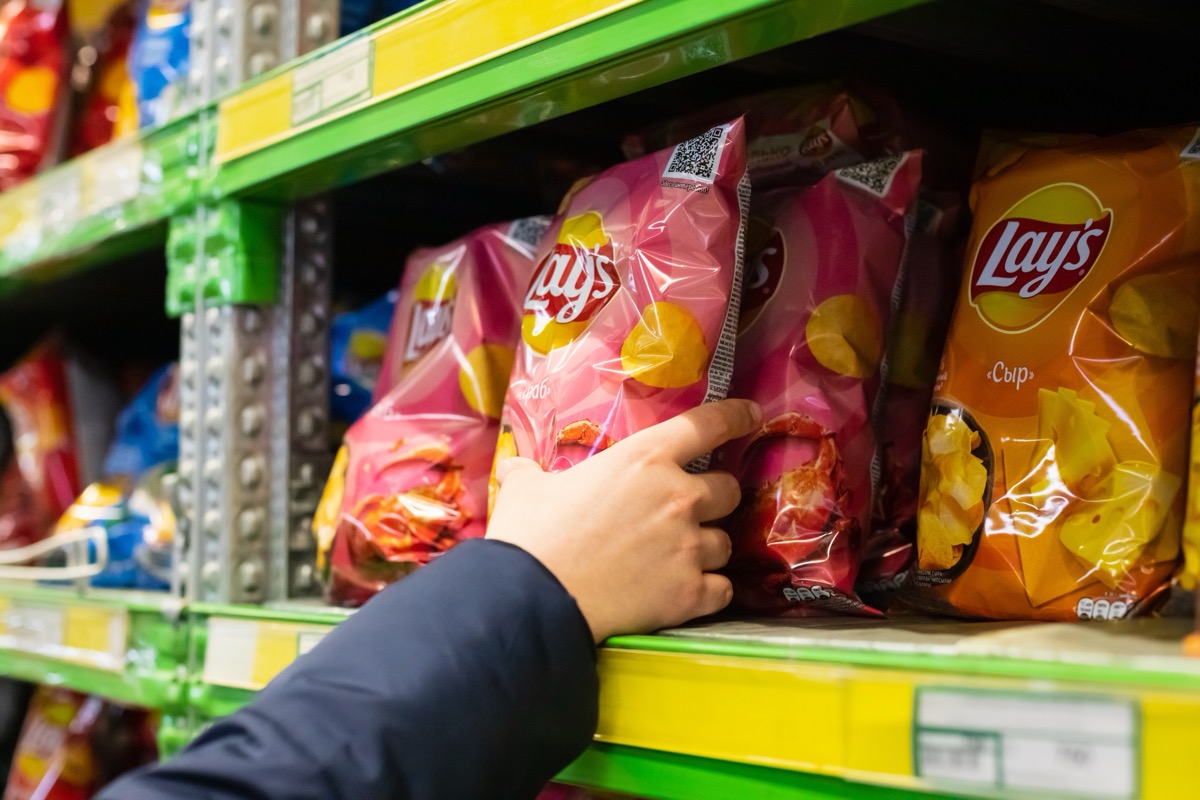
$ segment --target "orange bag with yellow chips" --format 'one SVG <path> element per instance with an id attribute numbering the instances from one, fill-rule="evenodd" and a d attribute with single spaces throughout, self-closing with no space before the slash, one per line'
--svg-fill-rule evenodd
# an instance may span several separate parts
<path id="1" fill-rule="evenodd" d="M 1101 139 L 991 138 L 983 146 L 971 199 L 974 218 L 962 283 L 923 444 L 916 561 L 909 592 L 911 602 L 928 610 L 988 618 L 1113 619 L 1131 613 L 1169 579 L 1179 554 L 1200 286 L 1200 134 L 1194 126 L 1135 132 Z"/>

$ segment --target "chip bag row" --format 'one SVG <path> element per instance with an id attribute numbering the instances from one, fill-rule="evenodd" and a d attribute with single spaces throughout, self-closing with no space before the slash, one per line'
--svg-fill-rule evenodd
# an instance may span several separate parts
<path id="1" fill-rule="evenodd" d="M 1135 132 L 1103 138 L 993 137 L 985 141 L 971 198 L 974 220 L 958 299 L 923 445 L 916 564 L 906 593 L 908 602 L 932 612 L 988 618 L 1111 619 L 1126 616 L 1152 600 L 1176 566 L 1184 511 L 1189 421 L 1200 310 L 1200 150 L 1195 126 Z"/>

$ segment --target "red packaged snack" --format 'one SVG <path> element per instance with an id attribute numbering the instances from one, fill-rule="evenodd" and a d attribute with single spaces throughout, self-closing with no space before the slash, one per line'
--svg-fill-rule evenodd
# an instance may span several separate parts
<path id="1" fill-rule="evenodd" d="M 902 285 L 908 233 L 921 176 L 921 153 L 913 152 L 837 170 L 811 188 L 782 190 L 756 198 L 756 212 L 767 223 L 746 285 L 731 396 L 753 399 L 762 405 L 765 423 L 759 432 L 721 447 L 716 453 L 716 464 L 741 480 L 743 501 L 728 522 L 734 552 L 727 571 L 734 585 L 734 609 L 744 613 L 801 616 L 829 613 L 873 613 L 853 593 L 870 509 L 875 438 L 872 423 L 878 408 L 881 362 L 895 287 Z"/>
<path id="2" fill-rule="evenodd" d="M 635 432 L 704 402 L 723 398 L 727 390 L 736 328 L 749 185 L 745 165 L 743 124 L 740 118 L 675 147 L 610 168 L 573 193 L 539 245 L 534 275 L 523 300 L 522 338 L 505 403 L 497 460 L 516 454 L 533 459 L 549 470 L 563 470 Z"/>
<path id="3" fill-rule="evenodd" d="M 93 1 L 89 3 L 72 3 L 69 8 L 72 33 L 78 47 L 76 63 L 72 71 L 72 84 L 78 96 L 69 154 L 75 156 L 137 130 L 135 89 L 126 65 L 135 27 L 134 5 L 117 0 Z"/>
<path id="4" fill-rule="evenodd" d="M 60 111 L 65 107 L 65 86 L 67 25 L 62 0 L 8 0 L 0 6 L 0 192 L 16 185 L 56 159 L 61 131 Z"/>
<path id="5" fill-rule="evenodd" d="M 118 706 L 99 698 L 56 687 L 42 686 L 33 695 L 15 752 L 3 800 L 88 800 L 104 785 L 124 772 L 153 761 L 157 755 L 150 711 Z"/>
<path id="6" fill-rule="evenodd" d="M 500 414 L 520 328 L 521 297 L 532 270 L 533 249 L 547 222 L 542 217 L 483 227 L 444 247 L 419 250 L 407 262 L 378 389 L 385 388 L 375 405 L 348 430 L 314 519 L 320 558 L 330 602 L 353 607 L 464 539 L 484 535 L 488 474 L 495 448 Z"/>
<path id="7" fill-rule="evenodd" d="M 0 482 L 5 489 L 0 495 L 0 549 L 20 547 L 42 539 L 48 534 L 65 509 L 73 503 L 80 490 L 76 451 L 66 390 L 65 366 L 57 345 L 49 341 L 39 346 L 0 377 L 0 408 L 11 430 L 13 447 L 8 465 L 0 462 Z"/>

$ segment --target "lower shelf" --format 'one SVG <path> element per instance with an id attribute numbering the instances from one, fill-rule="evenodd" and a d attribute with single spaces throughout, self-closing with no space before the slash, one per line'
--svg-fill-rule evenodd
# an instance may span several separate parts
<path id="1" fill-rule="evenodd" d="M 600 651 L 601 709 L 595 745 L 562 774 L 567 782 L 673 800 L 736 797 L 809 798 L 869 796 L 1074 797 L 1154 800 L 1187 796 L 1195 784 L 1191 750 L 1200 726 L 1200 662 L 1181 655 L 1186 621 L 1134 621 L 1104 625 L 973 623 L 921 620 L 828 620 L 720 622 L 693 626 L 656 635 L 614 638 Z M 343 618 L 346 612 L 322 608 L 250 609 L 213 606 L 195 609 L 204 668 L 188 690 L 192 706 L 208 718 L 231 712 Z"/>

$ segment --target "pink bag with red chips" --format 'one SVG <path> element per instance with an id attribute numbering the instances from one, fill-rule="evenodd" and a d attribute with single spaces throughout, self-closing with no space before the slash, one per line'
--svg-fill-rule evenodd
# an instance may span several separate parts
<path id="1" fill-rule="evenodd" d="M 543 217 L 483 227 L 443 247 L 416 251 L 406 265 L 379 385 L 385 389 L 373 407 L 348 430 L 314 519 L 320 560 L 331 602 L 353 606 L 463 540 L 484 535 L 488 476 L 497 437 L 498 424 L 521 323 L 521 298 L 533 268 L 533 249 L 548 221 Z"/>
<path id="2" fill-rule="evenodd" d="M 756 213 L 764 216 L 767 227 L 746 284 L 731 396 L 754 399 L 762 405 L 765 423 L 759 432 L 721 447 L 716 454 L 716 466 L 734 473 L 743 486 L 742 504 L 727 522 L 734 548 L 727 572 L 734 585 L 734 609 L 745 613 L 803 616 L 835 612 L 874 614 L 853 593 L 871 501 L 875 439 L 871 422 L 879 400 L 880 364 L 895 291 L 902 282 L 909 226 L 920 180 L 921 153 L 913 152 L 837 170 L 810 188 L 782 190 L 756 198 Z"/>
<path id="3" fill-rule="evenodd" d="M 703 402 L 723 398 L 727 389 L 736 329 L 748 187 L 742 122 L 739 118 L 682 144 L 606 170 L 572 195 L 538 247 L 537 267 L 524 299 L 521 343 L 506 400 L 497 460 L 517 454 L 532 459 L 548 470 L 562 470 L 634 433 Z"/>

